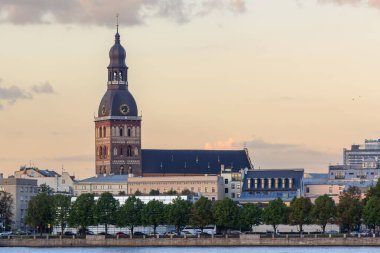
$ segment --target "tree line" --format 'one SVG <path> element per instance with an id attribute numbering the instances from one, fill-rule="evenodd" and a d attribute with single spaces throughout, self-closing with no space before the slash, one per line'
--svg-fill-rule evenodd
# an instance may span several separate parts
<path id="1" fill-rule="evenodd" d="M 193 204 L 178 197 L 169 204 L 165 204 L 157 200 L 152 200 L 145 204 L 136 196 L 129 197 L 121 206 L 111 193 L 106 192 L 100 195 L 99 199 L 95 202 L 95 196 L 89 193 L 80 195 L 73 203 L 70 197 L 61 195 L 53 195 L 43 192 L 32 198 L 29 204 L 25 222 L 31 226 L 38 229 L 41 233 L 54 226 L 59 226 L 63 233 L 66 226 L 78 228 L 79 233 L 84 233 L 89 226 L 104 225 L 107 234 L 109 225 L 115 225 L 119 227 L 128 227 L 132 232 L 135 226 L 152 226 L 155 232 L 158 225 L 174 225 L 178 234 L 185 225 L 197 226 L 202 230 L 206 225 L 215 224 L 220 232 L 226 232 L 230 229 L 237 229 L 247 231 L 252 231 L 253 227 L 262 224 L 271 225 L 275 233 L 279 224 L 297 225 L 299 231 L 303 232 L 303 226 L 309 224 L 319 224 L 324 233 L 327 224 L 332 223 L 339 224 L 342 230 L 349 232 L 364 224 L 375 230 L 380 224 L 380 180 L 375 187 L 370 188 L 363 200 L 359 189 L 354 187 L 342 192 L 339 198 L 339 204 L 336 205 L 332 198 L 327 195 L 318 196 L 313 205 L 309 198 L 302 197 L 293 199 L 288 207 L 281 199 L 272 200 L 266 205 L 248 203 L 240 205 L 228 198 L 213 202 L 203 196 Z"/>

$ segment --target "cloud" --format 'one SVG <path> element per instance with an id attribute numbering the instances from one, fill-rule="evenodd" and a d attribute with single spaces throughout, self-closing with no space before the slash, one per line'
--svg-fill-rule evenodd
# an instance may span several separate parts
<path id="1" fill-rule="evenodd" d="M 0 85 L 0 102 L 3 101 L 5 101 L 9 103 L 7 104 L 12 104 L 16 103 L 17 100 L 24 99 L 31 99 L 33 98 L 31 94 L 28 92 L 14 85 L 13 85 L 9 87 L 4 87 Z"/>
<path id="2" fill-rule="evenodd" d="M 119 22 L 123 25 L 134 25 L 143 23 L 144 19 L 151 17 L 158 17 L 171 19 L 177 22 L 186 22 L 195 17 L 209 14 L 214 11 L 228 11 L 234 13 L 244 13 L 246 10 L 245 0 L 135 0 L 109 0 L 105 1 L 85 0 L 67 0 L 63 1 L 41 0 L 20 0 L 16 1 L 12 0 L 0 0 L 0 22 L 6 22 L 16 24 L 45 24 L 55 22 L 66 24 L 87 24 L 113 27 L 115 24 L 114 18 L 116 13 L 120 14 Z"/>
<path id="3" fill-rule="evenodd" d="M 32 91 L 36 93 L 43 93 L 50 94 L 54 93 L 54 89 L 53 88 L 50 84 L 49 82 L 44 82 L 46 83 L 40 83 L 42 84 L 32 86 Z"/>
<path id="4" fill-rule="evenodd" d="M 380 9 L 380 0 L 318 0 L 318 2 L 323 4 L 326 3 L 333 3 L 337 5 L 345 5 L 360 6 L 364 6 L 376 8 Z"/>
<path id="5" fill-rule="evenodd" d="M 339 153 L 330 152 L 312 149 L 303 145 L 291 143 L 272 143 L 261 139 L 257 139 L 245 141 L 237 141 L 233 138 L 229 138 L 226 140 L 222 140 L 211 143 L 206 143 L 204 146 L 205 149 L 241 149 L 245 147 L 248 149 L 254 165 L 256 169 L 262 168 L 265 169 L 292 168 L 304 168 L 308 170 L 327 171 L 328 165 L 339 163 L 342 155 Z"/>
<path id="6" fill-rule="evenodd" d="M 237 146 L 235 145 L 237 144 L 233 138 L 229 138 L 228 140 L 224 141 L 219 141 L 212 143 L 209 142 L 205 143 L 204 148 L 204 149 L 209 150 L 213 150 L 211 149 L 217 150 L 232 149 L 236 149 Z"/>
<path id="7" fill-rule="evenodd" d="M 2 85 L 2 79 L 0 79 L 0 110 L 1 110 L 5 109 L 4 102 L 8 105 L 12 105 L 18 102 L 16 101 L 29 99 L 30 100 L 34 98 L 32 93 L 41 94 L 45 93 L 46 94 L 50 94 L 54 93 L 54 90 L 52 86 L 47 82 L 32 86 L 30 90 L 25 90 L 15 85 L 13 85 L 6 87 Z"/>

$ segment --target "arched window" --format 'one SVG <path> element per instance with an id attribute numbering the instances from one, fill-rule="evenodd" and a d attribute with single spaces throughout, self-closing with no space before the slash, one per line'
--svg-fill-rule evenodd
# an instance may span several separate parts
<path id="1" fill-rule="evenodd" d="M 124 166 L 120 166 L 120 173 L 121 175 L 124 174 Z"/>
<path id="2" fill-rule="evenodd" d="M 121 146 L 120 151 L 120 155 L 123 155 L 123 148 Z"/>
<path id="3" fill-rule="evenodd" d="M 102 127 L 100 127 L 99 130 L 99 137 L 102 138 Z"/>
<path id="4" fill-rule="evenodd" d="M 117 79 L 117 75 L 118 77 L 117 72 L 118 71 L 114 71 L 113 76 L 113 80 L 116 81 Z"/>
<path id="5" fill-rule="evenodd" d="M 138 152 L 139 154 L 138 149 L 136 146 L 134 149 L 134 155 L 137 156 L 138 156 Z"/>
<path id="6" fill-rule="evenodd" d="M 99 147 L 99 157 L 102 158 L 102 147 Z"/>
<path id="7" fill-rule="evenodd" d="M 127 153 L 128 158 L 129 157 L 132 156 L 132 150 L 131 146 L 128 146 Z"/>
<path id="8" fill-rule="evenodd" d="M 136 135 L 136 131 L 135 127 L 132 127 L 132 132 L 131 133 L 132 137 L 135 137 Z"/>
<path id="9" fill-rule="evenodd" d="M 118 151 L 116 147 L 115 146 L 113 153 L 114 157 L 115 155 L 116 157 L 118 152 L 116 151 Z"/>
<path id="10" fill-rule="evenodd" d="M 104 158 L 107 158 L 108 154 L 107 148 L 105 145 L 103 148 L 103 154 Z"/>
<path id="11" fill-rule="evenodd" d="M 106 137 L 107 136 L 106 131 L 106 127 L 103 127 L 103 137 Z"/>
<path id="12" fill-rule="evenodd" d="M 128 171 L 129 174 L 132 174 L 133 172 L 132 168 L 133 167 L 129 166 Z"/>
<path id="13" fill-rule="evenodd" d="M 129 127 L 127 130 L 127 136 L 130 137 L 131 137 L 131 129 Z"/>
<path id="14" fill-rule="evenodd" d="M 119 136 L 123 136 L 123 128 L 121 126 L 119 129 Z"/>
<path id="15" fill-rule="evenodd" d="M 122 73 L 120 70 L 119 75 L 119 80 L 122 81 L 123 80 Z"/>

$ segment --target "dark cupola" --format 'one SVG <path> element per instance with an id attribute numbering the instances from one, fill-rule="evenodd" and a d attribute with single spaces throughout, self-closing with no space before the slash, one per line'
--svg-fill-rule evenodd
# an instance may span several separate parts
<path id="1" fill-rule="evenodd" d="M 120 36 L 118 32 L 118 24 L 117 26 L 117 32 L 115 35 L 115 41 L 114 45 L 110 48 L 109 54 L 110 62 L 108 66 L 108 80 L 109 82 L 116 81 L 121 81 L 119 84 L 127 86 L 128 85 L 127 74 L 128 68 L 126 64 L 125 63 L 126 56 L 126 52 L 120 42 Z"/>

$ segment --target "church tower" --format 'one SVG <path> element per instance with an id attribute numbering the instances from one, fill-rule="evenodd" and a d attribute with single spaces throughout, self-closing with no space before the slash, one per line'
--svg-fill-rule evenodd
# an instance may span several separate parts
<path id="1" fill-rule="evenodd" d="M 141 122 L 142 118 L 138 114 L 137 106 L 134 98 L 128 89 L 128 68 L 125 62 L 126 53 L 120 42 L 120 36 L 117 29 L 114 45 L 110 49 L 109 54 L 110 62 L 107 68 L 108 69 L 107 76 L 108 74 L 107 90 L 100 103 L 98 111 L 98 117 L 95 118 L 95 139 L 96 161 L 96 174 L 128 174 L 131 176 L 142 176 L 141 161 Z"/>

